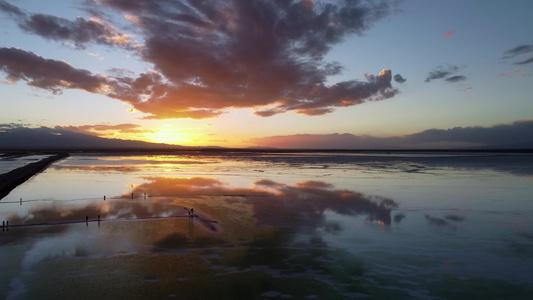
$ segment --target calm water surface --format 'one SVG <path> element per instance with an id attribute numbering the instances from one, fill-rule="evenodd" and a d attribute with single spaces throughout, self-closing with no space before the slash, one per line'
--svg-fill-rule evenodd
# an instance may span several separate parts
<path id="1" fill-rule="evenodd" d="M 111 156 L 97 155 L 72 156 L 53 165 L 17 188 L 0 201 L 0 220 L 10 221 L 0 234 L 0 299 L 100 298 L 163 299 L 273 299 L 294 298 L 341 299 L 362 298 L 389 299 L 533 299 L 533 156 L 515 156 L 402 155 L 367 156 L 319 154 L 190 154 L 176 155 Z M 193 208 L 197 216 L 189 219 L 187 208 Z"/>
<path id="2" fill-rule="evenodd" d="M 40 160 L 52 156 L 50 155 L 26 155 L 22 156 L 14 155 L 10 155 L 0 152 L 0 174 L 6 173 L 12 170 L 23 166 Z"/>

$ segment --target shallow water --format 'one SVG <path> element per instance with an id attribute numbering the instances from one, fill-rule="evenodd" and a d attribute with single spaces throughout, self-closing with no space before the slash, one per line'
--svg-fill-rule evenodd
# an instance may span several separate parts
<path id="1" fill-rule="evenodd" d="M 24 155 L 22 156 L 6 156 L 0 158 L 0 174 L 8 173 L 8 172 L 31 163 L 36 162 L 40 160 L 52 156 L 50 155 Z M 1 156 L 4 153 L 0 153 Z"/>
<path id="2" fill-rule="evenodd" d="M 0 233 L 0 298 L 17 299 L 70 297 L 83 298 L 224 298 L 228 299 L 289 298 L 351 299 L 361 297 L 401 299 L 527 299 L 533 296 L 533 156 L 388 155 L 278 154 L 255 155 L 240 153 L 212 154 L 185 153 L 180 155 L 126 156 L 87 155 L 70 157 L 58 162 L 14 190 L 0 201 L 0 220 L 10 220 L 9 228 Z M 193 207 L 198 217 L 190 218 L 186 209 Z"/>

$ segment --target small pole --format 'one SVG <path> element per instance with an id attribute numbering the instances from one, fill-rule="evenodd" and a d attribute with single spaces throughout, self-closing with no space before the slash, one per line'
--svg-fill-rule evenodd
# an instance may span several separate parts
<path id="1" fill-rule="evenodd" d="M 104 194 L 104 202 L 106 200 L 106 196 Z"/>
<path id="2" fill-rule="evenodd" d="M 20 198 L 20 205 L 22 205 L 22 198 Z"/>
<path id="3" fill-rule="evenodd" d="M 144 199 L 146 199 L 146 193 L 144 193 Z"/>
<path id="4" fill-rule="evenodd" d="M 134 193 L 131 193 L 131 199 L 133 199 L 134 195 Z"/>
<path id="5" fill-rule="evenodd" d="M 88 216 L 86 216 L 86 225 L 88 225 Z"/>
<path id="6" fill-rule="evenodd" d="M 100 215 L 98 215 L 98 222 L 100 222 Z"/>

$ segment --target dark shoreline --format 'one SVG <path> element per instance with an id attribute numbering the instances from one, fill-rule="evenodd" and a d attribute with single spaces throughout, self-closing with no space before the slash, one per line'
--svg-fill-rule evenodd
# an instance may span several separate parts
<path id="1" fill-rule="evenodd" d="M 4 174 L 0 174 L 0 201 L 19 185 L 23 183 L 33 176 L 37 173 L 47 168 L 51 163 L 69 156 L 69 154 L 65 152 L 62 152 L 36 162 L 34 162 L 6 173 Z"/>

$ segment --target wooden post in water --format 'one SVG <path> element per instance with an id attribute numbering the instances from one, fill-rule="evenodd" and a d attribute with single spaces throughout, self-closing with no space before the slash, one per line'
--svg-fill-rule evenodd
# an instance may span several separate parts
<path id="1" fill-rule="evenodd" d="M 134 197 L 134 193 L 131 193 L 131 199 L 135 198 Z"/>
<path id="2" fill-rule="evenodd" d="M 88 216 L 86 216 L 86 225 L 88 225 Z"/>
<path id="3" fill-rule="evenodd" d="M 106 196 L 104 194 L 104 202 L 106 200 Z"/>

